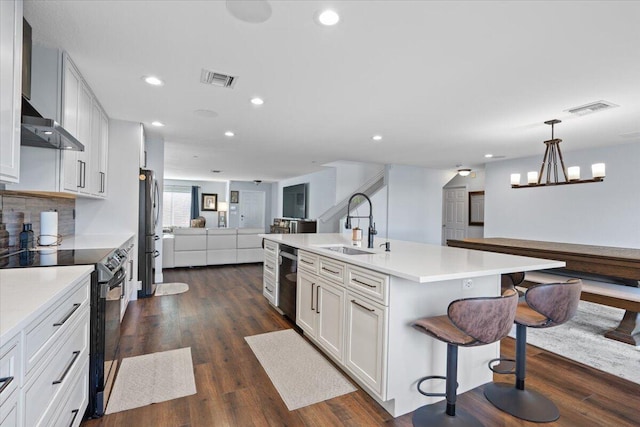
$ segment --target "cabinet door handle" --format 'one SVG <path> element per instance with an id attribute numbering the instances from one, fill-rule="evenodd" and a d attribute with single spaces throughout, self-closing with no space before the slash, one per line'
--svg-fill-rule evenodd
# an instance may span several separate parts
<path id="1" fill-rule="evenodd" d="M 352 303 L 370 312 L 374 312 L 376 310 L 372 309 L 371 309 L 359 303 L 355 300 L 351 300 Z"/>
<path id="2" fill-rule="evenodd" d="M 376 288 L 376 286 L 375 285 L 371 285 L 367 283 L 354 278 L 355 279 L 352 279 L 353 282 L 370 287 L 371 288 Z"/>
<path id="3" fill-rule="evenodd" d="M 82 162 L 81 160 L 77 160 L 78 164 L 79 162 L 78 174 L 78 178 L 77 187 L 81 188 L 82 186 Z"/>
<path id="4" fill-rule="evenodd" d="M 130 267 L 129 270 L 130 275 L 129 276 L 129 281 L 133 280 L 133 259 L 129 260 Z"/>
<path id="5" fill-rule="evenodd" d="M 265 285 L 265 289 L 266 288 L 268 292 L 272 294 L 273 292 L 273 290 L 269 288 L 269 287 Z"/>
<path id="6" fill-rule="evenodd" d="M 273 267 L 267 264 L 265 264 L 265 267 L 270 270 L 272 271 L 274 270 Z"/>
<path id="7" fill-rule="evenodd" d="M 302 258 L 300 258 L 300 260 L 301 262 L 309 265 L 313 265 L 313 262 L 308 261 Z"/>
<path id="8" fill-rule="evenodd" d="M 323 270 L 331 273 L 337 275 L 339 274 L 339 271 L 335 271 L 327 268 L 323 266 L 322 269 Z"/>
<path id="9" fill-rule="evenodd" d="M 53 381 L 52 385 L 56 385 L 62 383 L 70 370 L 79 356 L 80 355 L 80 351 L 73 351 L 73 356 L 70 362 L 65 369 L 60 379 L 59 380 Z"/>
<path id="10" fill-rule="evenodd" d="M 79 409 L 74 409 L 76 410 L 71 411 L 73 415 L 72 419 L 69 425 L 69 427 L 72 427 L 74 424 L 76 418 L 79 411 Z"/>
<path id="11" fill-rule="evenodd" d="M 104 172 L 99 172 L 100 176 L 100 193 L 104 193 L 104 180 L 105 176 Z"/>
<path id="12" fill-rule="evenodd" d="M 319 308 L 319 292 L 320 288 L 319 284 L 316 288 L 316 313 L 318 314 L 320 313 Z"/>
<path id="13" fill-rule="evenodd" d="M 312 286 L 311 293 L 311 310 L 314 311 L 315 311 L 315 309 L 313 303 L 313 295 L 315 283 L 312 283 L 311 288 Z"/>
<path id="14" fill-rule="evenodd" d="M 73 303 L 73 308 L 68 312 L 64 318 L 57 322 L 52 325 L 55 327 L 62 326 L 74 313 L 81 305 L 80 303 L 75 303 L 74 305 Z"/>
<path id="15" fill-rule="evenodd" d="M 0 393 L 2 393 L 9 385 L 13 380 L 14 378 L 13 376 L 9 376 L 9 377 L 0 378 L 0 382 L 2 383 L 2 386 L 0 386 Z"/>

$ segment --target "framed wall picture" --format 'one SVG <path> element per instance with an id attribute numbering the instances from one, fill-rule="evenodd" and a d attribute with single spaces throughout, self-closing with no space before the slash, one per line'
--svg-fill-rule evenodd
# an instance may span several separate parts
<path id="1" fill-rule="evenodd" d="M 239 191 L 231 191 L 230 194 L 230 203 L 239 203 Z"/>
<path id="2" fill-rule="evenodd" d="M 206 211 L 217 211 L 217 194 L 211 194 L 203 193 L 202 195 L 201 206 L 201 210 Z"/>

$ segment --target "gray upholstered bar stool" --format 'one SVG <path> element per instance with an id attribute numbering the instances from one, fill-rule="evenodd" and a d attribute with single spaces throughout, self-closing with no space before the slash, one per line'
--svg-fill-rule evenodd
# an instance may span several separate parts
<path id="1" fill-rule="evenodd" d="M 434 427 L 443 426 L 483 426 L 478 420 L 463 410 L 456 411 L 458 346 L 477 346 L 493 343 L 507 336 L 512 326 L 518 301 L 517 291 L 509 289 L 502 296 L 470 298 L 456 300 L 450 303 L 446 315 L 418 319 L 411 325 L 416 329 L 439 340 L 447 343 L 447 367 L 446 377 L 438 376 L 429 376 L 421 378 L 417 383 L 418 390 L 421 394 L 431 397 L 446 397 L 446 400 L 418 408 L 413 414 L 413 425 Z M 446 379 L 446 393 L 430 393 L 422 391 L 420 387 L 423 382 L 432 379 Z"/>
<path id="2" fill-rule="evenodd" d="M 497 369 L 492 364 L 498 361 L 502 362 L 507 361 L 515 362 L 516 385 L 501 383 L 492 383 L 485 386 L 484 393 L 487 399 L 496 407 L 520 419 L 535 422 L 552 422 L 559 418 L 559 410 L 553 402 L 538 392 L 525 389 L 526 363 L 526 335 L 527 327 L 540 328 L 546 328 L 560 325 L 571 319 L 575 314 L 579 302 L 582 284 L 580 279 L 572 279 L 564 283 L 542 284 L 530 287 L 525 294 L 525 298 L 518 305 L 515 321 L 516 325 L 516 359 L 495 359 L 489 362 L 490 369 L 498 374 L 515 373 Z"/>

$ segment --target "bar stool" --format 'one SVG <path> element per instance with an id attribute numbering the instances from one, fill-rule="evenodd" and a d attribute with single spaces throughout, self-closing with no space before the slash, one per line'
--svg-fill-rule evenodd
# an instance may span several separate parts
<path id="1" fill-rule="evenodd" d="M 494 406 L 518 418 L 533 422 L 552 422 L 559 418 L 559 410 L 553 402 L 543 395 L 535 391 L 525 389 L 526 363 L 526 335 L 527 327 L 540 328 L 546 328 L 560 325 L 571 319 L 575 315 L 579 302 L 582 284 L 580 279 L 572 279 L 564 283 L 555 283 L 535 285 L 531 287 L 526 291 L 524 300 L 518 304 L 515 320 L 516 326 L 516 359 L 495 359 L 489 362 L 489 368 L 493 371 L 500 374 L 516 374 L 516 386 L 504 383 L 492 383 L 485 386 L 484 395 Z M 515 371 L 498 370 L 492 364 L 498 361 L 503 362 L 515 362 Z"/>
<path id="2" fill-rule="evenodd" d="M 470 298 L 456 300 L 450 303 L 446 315 L 418 319 L 412 325 L 415 329 L 439 340 L 447 343 L 447 362 L 446 377 L 438 376 L 429 376 L 421 378 L 417 385 L 418 391 L 425 396 L 434 397 L 446 397 L 446 400 L 418 408 L 413 414 L 413 425 L 434 427 L 443 426 L 483 426 L 478 420 L 463 410 L 456 411 L 458 346 L 477 346 L 493 343 L 507 336 L 512 326 L 518 301 L 517 291 L 509 289 L 502 296 Z M 431 379 L 446 379 L 446 393 L 427 393 L 420 389 L 421 383 Z"/>

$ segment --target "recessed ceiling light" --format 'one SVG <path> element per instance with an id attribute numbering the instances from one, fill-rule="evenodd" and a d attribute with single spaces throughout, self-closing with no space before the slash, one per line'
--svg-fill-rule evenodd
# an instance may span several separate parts
<path id="1" fill-rule="evenodd" d="M 382 140 L 382 136 L 380 135 L 374 135 L 373 137 L 372 135 L 372 140 L 377 141 L 378 141 Z"/>
<path id="2" fill-rule="evenodd" d="M 158 127 L 162 127 L 165 126 L 162 122 L 158 121 L 153 121 L 151 124 L 154 126 Z"/>
<path id="3" fill-rule="evenodd" d="M 155 86 L 162 86 L 164 85 L 164 81 L 163 81 L 157 77 L 153 76 L 143 76 L 142 78 L 147 84 Z"/>
<path id="4" fill-rule="evenodd" d="M 494 157 L 493 154 L 485 154 L 484 157 L 487 158 L 492 158 Z"/>
<path id="5" fill-rule="evenodd" d="M 233 137 L 235 135 L 234 132 L 230 131 L 227 131 L 223 134 L 228 137 Z"/>
<path id="6" fill-rule="evenodd" d="M 318 21 L 323 25 L 328 26 L 332 26 L 338 23 L 340 19 L 338 13 L 332 10 L 326 10 L 321 12 L 318 16 Z"/>
<path id="7" fill-rule="evenodd" d="M 264 104 L 264 100 L 258 97 L 255 97 L 251 99 L 251 103 L 254 105 L 262 105 Z"/>

